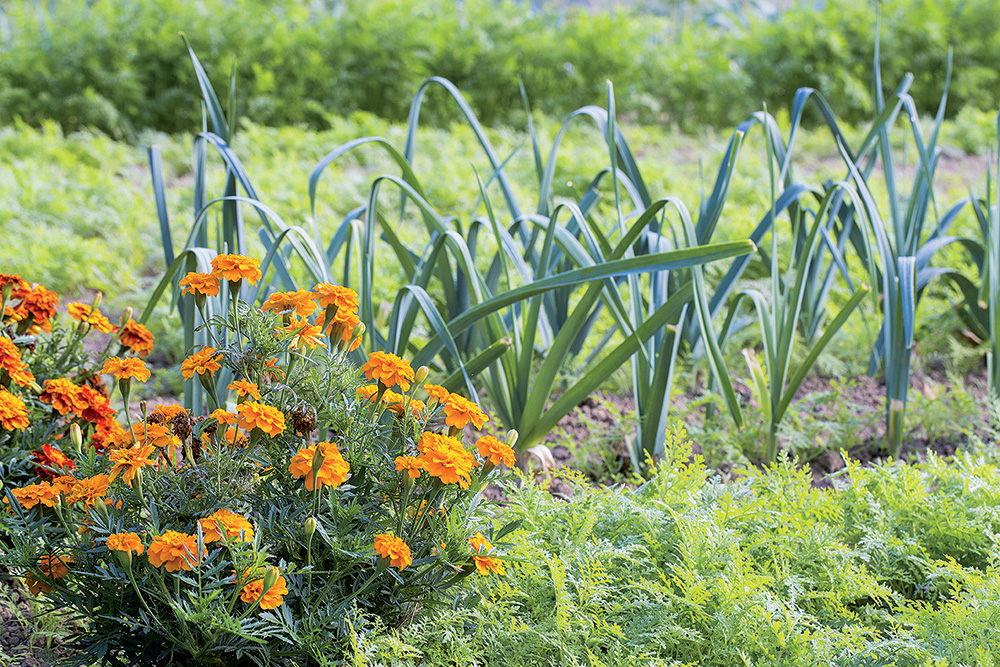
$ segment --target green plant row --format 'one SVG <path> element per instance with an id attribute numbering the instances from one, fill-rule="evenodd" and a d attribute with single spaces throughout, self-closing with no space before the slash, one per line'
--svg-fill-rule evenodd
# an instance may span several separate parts
<path id="1" fill-rule="evenodd" d="M 665 119 L 685 129 L 734 126 L 766 100 L 777 111 L 803 85 L 826 92 L 838 116 L 851 123 L 869 117 L 874 108 L 870 94 L 873 10 L 864 2 L 829 0 L 818 10 L 806 2 L 776 16 L 745 14 L 726 21 L 697 21 L 679 25 L 667 17 L 623 11 L 614 13 L 529 8 L 530 3 L 436 0 L 416 4 L 408 0 L 298 2 L 142 0 L 135 3 L 17 0 L 0 7 L 0 123 L 19 117 L 34 125 L 53 118 L 69 130 L 90 126 L 120 137 L 131 137 L 143 127 L 169 132 L 187 131 L 201 120 L 194 75 L 179 57 L 183 52 L 177 32 L 185 32 L 211 72 L 237 66 L 239 82 L 237 110 L 258 123 L 328 127 L 330 115 L 362 110 L 395 120 L 404 120 L 413 91 L 429 76 L 443 76 L 464 90 L 482 123 L 522 122 L 518 80 L 543 112 L 555 113 L 602 100 L 605 80 L 613 80 L 621 94 L 621 111 L 648 119 Z M 993 109 L 1000 105 L 1000 76 L 994 66 L 1000 52 L 991 27 L 1000 23 L 1000 6 L 990 0 L 907 0 L 885 4 L 883 64 L 890 81 L 911 70 L 917 77 L 911 93 L 920 112 L 933 112 L 944 76 L 948 46 L 954 45 L 956 70 L 950 114 L 964 108 Z M 442 108 L 431 103 L 430 118 L 441 118 Z"/>

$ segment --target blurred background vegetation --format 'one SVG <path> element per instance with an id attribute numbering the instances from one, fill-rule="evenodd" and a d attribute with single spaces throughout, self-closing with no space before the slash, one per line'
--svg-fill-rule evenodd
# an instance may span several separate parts
<path id="1" fill-rule="evenodd" d="M 686 130 L 734 126 L 766 100 L 773 111 L 789 104 L 797 87 L 821 88 L 842 120 L 856 122 L 871 115 L 872 54 L 875 34 L 874 3 L 863 0 L 673 0 L 632 2 L 607 11 L 608 3 L 533 2 L 477 0 L 267 0 L 143 0 L 123 3 L 104 0 L 9 0 L 0 8 L 0 124 L 19 118 L 34 126 L 52 118 L 68 131 L 90 126 L 117 138 L 134 138 L 139 130 L 188 131 L 201 123 L 198 88 L 177 33 L 184 32 L 209 71 L 221 76 L 237 66 L 237 110 L 253 121 L 268 125 L 300 124 L 328 130 L 333 116 L 364 110 L 390 120 L 404 120 L 414 90 L 428 75 L 447 77 L 465 93 L 478 117 L 486 124 L 523 123 L 519 77 L 536 110 L 560 114 L 586 103 L 600 103 L 606 79 L 615 82 L 622 114 L 643 122 L 665 123 Z M 907 70 L 917 77 L 911 91 L 921 111 L 934 112 L 943 85 L 949 46 L 954 46 L 954 79 L 950 91 L 950 116 L 968 106 L 987 111 L 1000 105 L 1000 43 L 994 26 L 1000 25 L 1000 4 L 992 0 L 894 0 L 883 3 L 883 67 L 888 88 Z M 431 99 L 428 113 L 442 113 Z"/>

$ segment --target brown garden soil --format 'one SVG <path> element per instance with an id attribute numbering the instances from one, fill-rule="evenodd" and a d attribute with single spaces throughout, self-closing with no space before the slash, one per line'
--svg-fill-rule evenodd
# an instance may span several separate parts
<path id="1" fill-rule="evenodd" d="M 20 580 L 8 576 L 5 570 L 0 575 L 0 635 L 0 665 L 17 665 L 23 667 L 47 667 L 59 665 L 68 654 L 66 650 L 58 646 L 58 641 L 52 641 L 52 646 L 46 646 L 47 638 L 35 626 L 32 618 L 33 610 L 28 598 L 28 594 Z"/>

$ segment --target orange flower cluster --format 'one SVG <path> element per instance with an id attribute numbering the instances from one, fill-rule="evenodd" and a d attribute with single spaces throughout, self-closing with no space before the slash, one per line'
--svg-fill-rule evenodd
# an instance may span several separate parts
<path id="1" fill-rule="evenodd" d="M 244 516 L 221 508 L 208 517 L 198 520 L 203 532 L 203 540 L 206 544 L 220 540 L 225 542 L 236 541 L 249 542 L 253 540 L 254 530 L 252 525 Z"/>
<path id="2" fill-rule="evenodd" d="M 356 349 L 360 344 L 360 339 L 352 340 L 354 329 L 360 321 L 357 314 L 359 303 L 358 294 L 351 289 L 327 283 L 323 283 L 315 286 L 312 291 L 318 296 L 318 305 L 326 310 L 317 318 L 317 324 L 323 328 L 332 339 L 338 339 L 345 345 L 350 345 L 350 350 Z"/>
<path id="3" fill-rule="evenodd" d="M 472 558 L 478 572 L 483 575 L 491 573 L 504 574 L 504 567 L 502 562 L 498 559 L 484 555 L 494 552 L 494 546 L 488 542 L 481 533 L 477 533 L 475 537 L 470 538 L 469 542 L 472 553 Z"/>
<path id="4" fill-rule="evenodd" d="M 4 430 L 11 431 L 18 429 L 23 430 L 29 426 L 29 422 L 27 408 L 23 400 L 19 397 L 9 392 L 4 389 L 0 389 L 0 425 Z"/>
<path id="5" fill-rule="evenodd" d="M 286 326 L 277 328 L 275 335 L 283 334 L 292 336 L 290 343 L 291 348 L 302 349 L 306 347 L 313 349 L 317 346 L 325 348 L 328 346 L 319 339 L 323 334 L 320 326 L 310 324 L 307 320 L 297 319 L 291 319 Z"/>
<path id="6" fill-rule="evenodd" d="M 252 285 L 256 285 L 261 277 L 260 265 L 259 260 L 236 254 L 225 254 L 214 257 L 211 262 L 212 270 L 212 276 L 235 283 L 245 280 Z"/>
<path id="7" fill-rule="evenodd" d="M 374 550 L 380 557 L 389 559 L 391 566 L 396 567 L 402 570 L 412 563 L 411 551 L 408 545 L 401 539 L 390 534 L 389 533 L 376 535 L 374 539 Z"/>
<path id="8" fill-rule="evenodd" d="M 109 334 L 114 333 L 115 329 L 108 318 L 90 305 L 79 302 L 75 302 L 67 305 L 67 312 L 71 318 L 77 321 L 88 324 L 92 328 L 102 333 Z"/>
<path id="9" fill-rule="evenodd" d="M 3 378 L 4 374 L 15 384 L 21 386 L 27 386 L 36 380 L 23 362 L 21 354 L 19 349 L 12 340 L 4 337 L 0 337 L 0 386 L 4 385 Z"/>
<path id="10" fill-rule="evenodd" d="M 274 312 L 283 315 L 288 319 L 293 314 L 300 318 L 305 318 L 311 315 L 317 308 L 314 294 L 307 290 L 300 290 L 292 292 L 278 292 L 271 294 L 261 307 L 262 310 Z"/>
<path id="11" fill-rule="evenodd" d="M 240 594 L 240 599 L 249 604 L 253 604 L 259 599 L 259 607 L 263 610 L 275 609 L 283 603 L 283 596 L 288 594 L 287 583 L 284 577 L 278 575 L 269 589 L 265 593 L 264 588 L 265 572 L 252 573 L 244 572 L 244 580 L 254 578 L 243 587 Z"/>
<path id="12" fill-rule="evenodd" d="M 111 481 L 108 475 L 100 474 L 92 477 L 79 479 L 71 476 L 57 476 L 51 482 L 46 481 L 10 490 L 20 505 L 26 509 L 30 509 L 38 505 L 52 508 L 58 503 L 61 495 L 69 503 L 83 502 L 88 507 L 93 505 L 95 501 L 103 498 Z M 9 502 L 4 498 L 3 503 Z"/>
<path id="13" fill-rule="evenodd" d="M 110 357 L 105 363 L 102 369 L 102 373 L 114 375 L 117 380 L 129 380 L 134 379 L 140 382 L 144 382 L 148 380 L 150 376 L 150 372 L 145 363 L 141 359 L 131 358 Z"/>
<path id="14" fill-rule="evenodd" d="M 240 404 L 237 409 L 237 424 L 247 432 L 257 429 L 273 437 L 281 434 L 285 428 L 285 419 L 281 411 L 274 407 L 258 402 L 247 401 Z"/>
<path id="15" fill-rule="evenodd" d="M 118 338 L 121 344 L 140 357 L 146 357 L 152 352 L 154 343 L 154 336 L 144 325 L 137 322 L 130 317 L 129 320 L 120 327 Z"/>
<path id="16" fill-rule="evenodd" d="M 53 479 L 60 475 L 60 472 L 54 472 L 52 468 L 65 474 L 72 470 L 75 466 L 74 462 L 60 450 L 52 445 L 44 444 L 41 451 L 33 451 L 29 460 L 36 466 L 36 473 L 40 478 L 47 479 Z"/>
<path id="17" fill-rule="evenodd" d="M 443 407 L 446 417 L 446 424 L 455 429 L 461 429 L 471 422 L 479 430 L 490 419 L 477 404 L 457 394 L 450 393 L 443 403 Z"/>
<path id="18" fill-rule="evenodd" d="M 421 454 L 417 457 L 422 468 L 445 484 L 457 483 L 464 489 L 470 488 L 472 468 L 479 465 L 473 455 L 465 449 L 461 442 L 451 437 L 431 432 L 425 432 L 419 437 L 418 448 Z"/>
<path id="19" fill-rule="evenodd" d="M 141 555 L 144 551 L 144 547 L 140 538 L 135 532 L 126 532 L 124 533 L 114 533 L 109 535 L 105 544 L 109 550 L 125 552 L 133 552 L 137 555 Z"/>
<path id="20" fill-rule="evenodd" d="M 399 456 L 394 460 L 396 470 L 401 472 L 406 471 L 410 479 L 416 479 L 420 477 L 420 472 L 422 468 L 422 463 L 418 458 L 410 456 Z"/>
<path id="21" fill-rule="evenodd" d="M 189 272 L 186 276 L 179 281 L 179 285 L 183 288 L 181 293 L 206 296 L 215 296 L 219 294 L 220 288 L 220 282 L 218 276 L 209 273 Z"/>
<path id="22" fill-rule="evenodd" d="M 487 435 L 480 438 L 476 443 L 477 450 L 484 461 L 488 461 L 495 466 L 502 463 L 509 467 L 513 467 L 516 463 L 516 456 L 514 451 L 511 447 L 492 436 Z"/>
<path id="23" fill-rule="evenodd" d="M 256 384 L 242 380 L 238 380 L 231 383 L 227 386 L 228 389 L 236 392 L 238 396 L 242 398 L 248 396 L 261 401 L 261 395 L 258 387 Z"/>
<path id="24" fill-rule="evenodd" d="M 200 376 L 206 375 L 213 376 L 221 367 L 220 361 L 222 357 L 221 353 L 214 347 L 207 346 L 192 354 L 182 361 L 181 368 L 182 376 L 186 379 L 190 379 L 196 374 Z"/>
<path id="25" fill-rule="evenodd" d="M 414 378 L 414 372 L 412 366 L 407 362 L 394 354 L 378 351 L 372 353 L 361 368 L 368 380 L 377 382 L 384 387 L 393 387 L 398 385 L 403 392 L 407 391 Z"/>
<path id="26" fill-rule="evenodd" d="M 125 483 L 131 486 L 134 478 L 137 474 L 141 474 L 141 470 L 144 466 L 157 464 L 155 460 L 148 458 L 157 449 L 151 444 L 144 444 L 126 448 L 115 449 L 108 454 L 109 460 L 114 464 L 109 473 L 112 482 L 121 474 Z"/>
<path id="27" fill-rule="evenodd" d="M 147 551 L 150 564 L 157 568 L 165 566 L 167 572 L 174 572 L 180 570 L 190 570 L 201 562 L 205 554 L 198 552 L 196 536 L 171 530 L 167 530 L 161 535 L 154 537 Z"/>
<path id="28" fill-rule="evenodd" d="M 56 314 L 59 303 L 57 294 L 39 285 L 30 286 L 15 274 L 1 274 L 0 285 L 5 292 L 10 288 L 10 296 L 1 318 L 4 323 L 17 324 L 18 333 L 36 334 L 42 331 L 51 332 L 51 320 Z"/>
<path id="29" fill-rule="evenodd" d="M 51 581 L 65 577 L 69 572 L 69 565 L 73 563 L 74 559 L 71 555 L 65 554 L 58 555 L 54 554 L 47 554 L 39 559 L 38 566 L 44 576 L 48 581 L 41 581 L 31 576 L 25 576 L 25 582 L 31 593 L 36 596 L 42 593 L 52 592 Z"/>
<path id="30" fill-rule="evenodd" d="M 342 484 L 348 477 L 350 468 L 337 447 L 331 442 L 320 442 L 315 445 L 301 449 L 292 458 L 289 465 L 289 471 L 295 479 L 304 477 L 305 486 L 308 491 L 315 491 L 313 480 L 313 463 L 317 456 L 321 462 L 315 480 L 319 487 L 328 486 L 336 487 Z"/>

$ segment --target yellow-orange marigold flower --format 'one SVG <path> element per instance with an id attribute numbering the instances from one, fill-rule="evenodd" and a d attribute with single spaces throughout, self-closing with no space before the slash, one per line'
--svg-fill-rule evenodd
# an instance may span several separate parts
<path id="1" fill-rule="evenodd" d="M 401 570 L 410 565 L 412 561 L 410 549 L 406 543 L 401 539 L 390 534 L 389 533 L 376 535 L 374 539 L 374 550 L 380 557 L 389 559 L 391 566 L 399 568 Z"/>
<path id="2" fill-rule="evenodd" d="M 216 541 L 236 541 L 249 542 L 253 540 L 254 530 L 252 525 L 244 516 L 221 508 L 208 517 L 198 520 L 204 535 L 204 543 L 210 543 Z"/>
<path id="3" fill-rule="evenodd" d="M 445 484 L 457 483 L 464 489 L 468 489 L 471 482 L 471 469 L 479 464 L 471 453 L 465 450 L 461 442 L 451 437 L 430 432 L 424 432 L 419 439 L 418 446 L 421 454 L 417 457 L 421 464 L 422 468 Z"/>
<path id="4" fill-rule="evenodd" d="M 327 485 L 335 487 L 343 483 L 348 477 L 350 468 L 335 444 L 328 442 L 320 442 L 315 445 L 301 449 L 292 458 L 289 465 L 289 471 L 295 479 L 304 477 L 305 488 L 310 491 L 316 490 L 313 484 L 313 460 L 318 451 L 324 459 L 316 475 L 316 482 L 320 488 Z"/>
<path id="5" fill-rule="evenodd" d="M 73 484 L 72 493 L 69 498 L 69 502 L 82 502 L 88 506 L 92 506 L 94 502 L 103 498 L 111 481 L 109 475 L 104 474 L 100 474 L 91 477 L 79 479 Z"/>
<path id="6" fill-rule="evenodd" d="M 394 461 L 396 471 L 406 471 L 408 474 L 410 479 L 415 479 L 420 477 L 421 463 L 416 457 L 408 456 L 399 456 Z"/>
<path id="7" fill-rule="evenodd" d="M 509 467 L 513 467 L 516 462 L 516 456 L 514 450 L 505 443 L 500 441 L 493 436 L 487 435 L 480 438 L 476 443 L 477 450 L 482 458 L 489 461 L 494 465 L 498 465 L 501 463 Z"/>
<path id="8" fill-rule="evenodd" d="M 174 403 L 175 404 L 156 404 L 153 410 L 148 417 L 157 417 L 164 424 L 168 423 L 178 416 L 186 413 L 186 409 L 182 405 Z M 153 418 L 149 421 L 155 421 Z"/>
<path id="9" fill-rule="evenodd" d="M 103 364 L 102 373 L 114 375 L 116 379 L 120 380 L 127 379 L 134 379 L 140 382 L 144 382 L 148 380 L 150 376 L 150 372 L 145 363 L 141 359 L 133 358 L 127 358 L 111 357 Z"/>
<path id="10" fill-rule="evenodd" d="M 109 460 L 114 464 L 109 472 L 110 481 L 114 481 L 120 474 L 127 485 L 131 486 L 134 476 L 141 471 L 142 467 L 156 464 L 156 460 L 148 458 L 156 450 L 153 444 L 140 444 L 132 447 L 116 449 L 108 453 Z"/>
<path id="11" fill-rule="evenodd" d="M 491 573 L 504 574 L 504 567 L 501 560 L 484 555 L 494 552 L 494 547 L 484 537 L 481 533 L 477 533 L 475 537 L 470 538 L 469 542 L 472 553 L 473 560 L 478 572 L 483 575 Z"/>
<path id="12" fill-rule="evenodd" d="M 362 386 L 356 389 L 356 395 L 365 402 L 373 402 L 378 392 L 378 388 L 376 384 Z"/>
<path id="13" fill-rule="evenodd" d="M 132 425 L 131 433 L 126 433 L 127 442 L 122 443 L 122 446 L 132 446 L 133 442 L 138 445 L 150 444 L 159 449 L 164 450 L 172 455 L 181 445 L 180 440 L 163 424 L 138 422 Z"/>
<path id="14" fill-rule="evenodd" d="M 122 345 L 128 348 L 140 357 L 145 357 L 152 352 L 154 343 L 154 335 L 143 325 L 131 318 L 121 327 L 118 338 Z"/>
<path id="15" fill-rule="evenodd" d="M 190 570 L 202 560 L 204 554 L 199 554 L 197 548 L 197 541 L 195 536 L 167 529 L 163 534 L 153 538 L 147 552 L 150 564 L 157 568 L 165 566 L 168 572 L 174 572 L 180 570 Z"/>
<path id="16" fill-rule="evenodd" d="M 220 424 L 234 425 L 236 422 L 236 414 L 222 409 L 216 409 L 210 414 L 210 418 L 216 419 Z"/>
<path id="17" fill-rule="evenodd" d="M 20 505 L 26 509 L 30 509 L 40 504 L 46 507 L 54 507 L 54 505 L 59 499 L 60 491 L 48 482 L 41 482 L 41 483 L 29 485 L 23 487 L 11 489 L 11 492 Z M 9 503 L 7 497 L 3 497 L 3 503 Z"/>
<path id="18" fill-rule="evenodd" d="M 237 406 L 237 423 L 240 427 L 249 432 L 256 428 L 271 436 L 281 435 L 285 428 L 285 418 L 282 412 L 276 408 L 265 404 L 251 401 L 246 401 Z"/>
<path id="19" fill-rule="evenodd" d="M 326 344 L 319 338 L 323 335 L 320 327 L 310 324 L 307 320 L 294 319 L 286 326 L 277 328 L 275 335 L 283 334 L 293 335 L 289 343 L 290 347 L 300 349 L 307 346 L 312 349 L 318 346 L 326 348 Z"/>
<path id="20" fill-rule="evenodd" d="M 443 407 L 446 417 L 446 425 L 460 429 L 471 423 L 480 430 L 489 418 L 477 404 L 457 394 L 451 393 L 443 403 Z"/>
<path id="21" fill-rule="evenodd" d="M 322 283 L 315 286 L 313 290 L 318 299 L 318 303 L 320 307 L 325 308 L 332 305 L 336 307 L 338 311 L 343 310 L 356 312 L 359 306 L 359 297 L 356 291 L 349 288 L 340 286 L 330 283 Z"/>
<path id="22" fill-rule="evenodd" d="M 11 431 L 17 429 L 23 430 L 29 426 L 28 412 L 24 401 L 19 397 L 3 389 L 0 389 L 0 425 L 4 430 Z"/>
<path id="23" fill-rule="evenodd" d="M 8 375 L 14 383 L 20 386 L 26 386 L 34 381 L 34 377 L 24 364 L 22 358 L 19 348 L 8 338 L 0 336 L 0 373 L 6 371 Z"/>
<path id="24" fill-rule="evenodd" d="M 54 409 L 62 415 L 72 412 L 80 412 L 87 407 L 82 398 L 81 388 L 70 380 L 66 378 L 46 379 L 43 384 L 43 392 L 39 397 L 41 401 L 51 403 Z"/>
<path id="25" fill-rule="evenodd" d="M 221 353 L 214 347 L 207 346 L 192 354 L 182 361 L 181 368 L 182 376 L 187 379 L 191 378 L 196 374 L 213 376 L 221 367 L 220 361 L 222 357 Z"/>
<path id="26" fill-rule="evenodd" d="M 110 550 L 125 552 L 133 552 L 137 555 L 141 555 L 144 551 L 144 547 L 140 538 L 135 532 L 126 532 L 124 533 L 114 533 L 109 535 L 106 542 L 106 546 Z"/>
<path id="27" fill-rule="evenodd" d="M 31 314 L 35 323 L 41 325 L 51 318 L 56 314 L 59 302 L 57 294 L 40 285 L 36 285 L 28 290 L 23 290 L 18 293 L 22 300 L 18 308 Z"/>
<path id="28" fill-rule="evenodd" d="M 179 281 L 179 286 L 183 287 L 182 294 L 186 294 L 210 296 L 215 296 L 219 294 L 220 288 L 219 278 L 215 275 L 207 273 L 189 272 L 186 276 Z"/>
<path id="29" fill-rule="evenodd" d="M 94 310 L 91 305 L 86 304 L 79 302 L 75 302 L 67 305 L 67 312 L 73 320 L 89 324 L 92 328 L 106 334 L 113 333 L 114 327 L 108 318 L 101 314 L 99 310 Z"/>
<path id="30" fill-rule="evenodd" d="M 228 389 L 236 392 L 241 397 L 249 396 L 257 400 L 261 400 L 261 395 L 258 386 L 254 383 L 242 380 L 238 380 L 231 383 L 227 386 Z"/>
<path id="31" fill-rule="evenodd" d="M 274 312 L 280 314 L 288 314 L 293 313 L 300 318 L 309 317 L 316 309 L 317 305 L 312 292 L 302 289 L 292 292 L 278 292 L 271 294 L 261 306 L 262 310 Z"/>
<path id="32" fill-rule="evenodd" d="M 387 387 L 399 386 L 402 391 L 407 391 L 414 378 L 414 372 L 410 364 L 394 354 L 378 351 L 372 353 L 361 368 L 367 379 L 378 382 Z"/>
<path id="33" fill-rule="evenodd" d="M 52 479 L 59 476 L 59 470 L 63 473 L 67 473 L 72 470 L 75 466 L 74 462 L 59 449 L 51 444 L 44 444 L 41 449 L 31 453 L 30 460 L 36 467 L 36 473 L 39 477 Z"/>
<path id="34" fill-rule="evenodd" d="M 243 586 L 240 595 L 241 600 L 251 605 L 260 598 L 259 607 L 263 610 L 275 609 L 283 603 L 283 596 L 288 594 L 287 583 L 284 577 L 279 575 L 267 593 L 263 591 L 263 571 L 254 576 L 260 577 Z M 244 577 L 248 578 L 252 575 L 245 574 Z"/>
<path id="35" fill-rule="evenodd" d="M 424 384 L 422 388 L 429 397 L 435 400 L 439 403 L 444 403 L 452 393 L 446 389 L 438 385 L 430 384 Z"/>
<path id="36" fill-rule="evenodd" d="M 213 270 L 212 275 L 231 282 L 237 282 L 245 279 L 250 285 L 256 285 L 261 276 L 259 260 L 236 254 L 222 254 L 212 259 L 211 264 Z"/>

